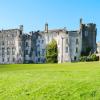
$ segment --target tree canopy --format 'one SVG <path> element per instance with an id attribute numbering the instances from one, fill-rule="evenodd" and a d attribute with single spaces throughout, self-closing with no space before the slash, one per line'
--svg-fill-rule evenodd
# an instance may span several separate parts
<path id="1" fill-rule="evenodd" d="M 46 50 L 46 62 L 49 63 L 57 63 L 58 61 L 58 54 L 57 43 L 54 39 L 47 45 Z"/>

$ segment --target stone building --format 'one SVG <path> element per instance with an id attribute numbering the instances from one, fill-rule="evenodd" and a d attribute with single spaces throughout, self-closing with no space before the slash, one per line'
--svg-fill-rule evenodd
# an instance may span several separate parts
<path id="1" fill-rule="evenodd" d="M 32 34 L 30 33 L 28 34 L 23 34 L 22 39 L 23 37 L 23 48 L 24 58 L 23 56 L 24 60 L 24 63 L 32 63 Z"/>
<path id="2" fill-rule="evenodd" d="M 83 24 L 82 21 L 82 19 L 80 19 L 80 31 L 82 35 L 82 53 L 85 54 L 91 51 L 91 53 L 94 53 L 96 50 L 96 39 L 97 31 L 96 24 L 91 23 L 87 24 Z"/>
<path id="3" fill-rule="evenodd" d="M 34 54 L 35 59 L 34 62 L 39 63 L 37 62 L 43 63 L 41 62 L 45 62 L 45 59 L 46 55 L 45 57 L 46 51 L 46 45 L 50 43 L 53 39 L 56 40 L 58 49 L 58 63 L 61 63 L 74 61 L 78 61 L 78 59 L 81 54 L 81 36 L 80 31 L 67 31 L 66 28 L 60 29 L 58 29 L 48 30 L 48 25 L 46 22 L 45 26 L 45 30 L 41 32 L 33 33 L 35 37 L 34 39 L 36 40 L 35 43 L 36 44 L 34 52 L 35 50 L 36 52 Z M 41 58 L 41 54 L 43 55 Z"/>
<path id="4" fill-rule="evenodd" d="M 58 63 L 61 63 L 74 61 L 78 61 L 80 56 L 84 53 L 85 55 L 88 51 L 88 53 L 94 53 L 96 50 L 96 35 L 97 33 L 96 24 L 91 23 L 89 24 L 84 24 L 82 23 L 82 19 L 80 19 L 80 25 L 79 30 L 69 31 L 65 28 L 61 29 L 57 29 L 49 30 L 47 22 L 45 25 L 45 30 L 41 32 L 41 31 L 37 33 L 37 38 L 34 39 L 36 39 L 35 44 L 37 44 L 36 48 L 35 49 L 37 53 L 34 53 L 37 55 L 34 55 L 35 59 L 37 58 L 39 60 L 35 60 L 33 61 L 38 63 L 38 62 L 42 63 L 42 60 L 40 59 L 44 58 L 45 60 L 45 55 L 44 57 L 40 57 L 40 56 L 42 52 L 41 50 L 43 49 L 44 52 L 46 52 L 45 47 L 46 49 L 46 45 L 52 41 L 53 39 L 56 40 L 58 49 Z M 44 42 L 41 42 L 42 41 Z"/>
<path id="5" fill-rule="evenodd" d="M 23 30 L 23 26 L 21 25 L 19 29 L 13 29 L 3 30 L 3 28 L 0 32 L 0 63 L 3 64 L 19 63 L 23 63 L 23 58 L 22 43 L 22 38 Z"/>
<path id="6" fill-rule="evenodd" d="M 69 51 L 70 61 L 78 61 L 79 57 L 80 57 L 82 49 L 82 41 L 81 32 L 78 30 L 74 31 L 68 31 L 69 41 L 69 46 L 68 44 L 69 48 Z"/>
<path id="7" fill-rule="evenodd" d="M 26 35 L 23 31 L 23 27 L 21 24 L 20 28 L 16 29 L 2 30 L 0 32 L 0 63 L 4 64 L 15 63 L 33 63 L 31 62 L 38 63 L 45 63 L 46 61 L 46 47 L 53 39 L 56 40 L 57 44 L 58 52 L 58 63 L 70 62 L 74 61 L 78 61 L 80 56 L 83 54 L 90 53 L 90 52 L 93 53 L 96 51 L 96 37 L 97 31 L 96 24 L 91 23 L 89 24 L 84 24 L 82 23 L 82 19 L 80 19 L 80 25 L 79 30 L 75 30 L 69 31 L 69 30 L 65 28 L 59 29 L 49 29 L 48 27 L 48 23 L 45 24 L 45 28 L 44 31 L 31 32 L 27 34 Z"/>

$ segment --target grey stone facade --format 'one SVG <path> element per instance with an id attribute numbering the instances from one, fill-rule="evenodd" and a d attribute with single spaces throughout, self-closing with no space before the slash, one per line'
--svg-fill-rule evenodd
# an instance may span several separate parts
<path id="1" fill-rule="evenodd" d="M 74 61 L 78 61 L 78 60 L 82 53 L 86 53 L 88 48 L 89 50 L 90 48 L 90 52 L 93 53 L 96 51 L 96 35 L 97 33 L 96 24 L 91 23 L 89 24 L 83 24 L 81 18 L 80 23 L 80 25 L 79 30 L 70 31 L 65 28 L 61 29 L 57 29 L 49 30 L 47 22 L 45 25 L 45 30 L 43 31 L 31 32 L 27 34 L 26 35 L 23 31 L 23 27 L 22 25 L 17 29 L 1 30 L 0 33 L 0 63 L 3 64 L 21 63 L 45 63 L 46 61 L 46 45 L 52 41 L 54 38 L 57 42 L 58 52 L 58 63 L 70 62 Z"/>
<path id="2" fill-rule="evenodd" d="M 97 31 L 96 24 L 91 23 L 87 24 L 80 23 L 80 28 L 81 26 L 80 31 L 82 35 L 82 53 L 86 53 L 88 49 L 89 50 L 90 48 L 91 53 L 94 53 L 96 50 L 96 39 Z"/>
<path id="3" fill-rule="evenodd" d="M 45 56 L 46 58 L 46 44 L 45 37 L 44 33 L 40 32 L 34 32 L 32 35 L 32 40 L 33 44 L 32 42 L 33 46 L 32 49 L 33 47 L 33 62 L 38 63 L 45 63 L 46 60 Z"/>
<path id="4" fill-rule="evenodd" d="M 3 30 L 0 31 L 0 63 L 3 64 L 20 63 L 23 63 L 23 57 L 22 44 L 23 46 L 22 41 L 22 36 L 23 30 L 21 25 L 19 29 L 15 29 Z"/>
<path id="5" fill-rule="evenodd" d="M 82 43 L 81 35 L 80 31 L 68 31 L 69 37 L 69 49 L 70 53 L 71 61 L 78 61 L 79 58 L 81 54 L 82 46 L 81 47 Z"/>
<path id="6" fill-rule="evenodd" d="M 24 63 L 31 63 L 32 61 L 32 51 L 33 53 L 32 48 L 32 34 L 30 33 L 28 34 L 23 34 L 22 39 L 23 37 L 22 41 L 23 39 L 23 48 L 24 58 L 23 56 L 24 59 Z"/>

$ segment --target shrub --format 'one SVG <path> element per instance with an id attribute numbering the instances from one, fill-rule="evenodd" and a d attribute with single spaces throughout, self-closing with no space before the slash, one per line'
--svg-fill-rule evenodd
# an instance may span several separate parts
<path id="1" fill-rule="evenodd" d="M 79 59 L 79 61 L 83 62 L 87 61 L 85 62 L 94 61 L 98 61 L 99 59 L 99 57 L 98 57 L 94 54 L 87 56 L 81 56 Z"/>
<path id="2" fill-rule="evenodd" d="M 98 61 L 99 60 L 97 56 L 94 54 L 91 55 L 92 61 Z"/>

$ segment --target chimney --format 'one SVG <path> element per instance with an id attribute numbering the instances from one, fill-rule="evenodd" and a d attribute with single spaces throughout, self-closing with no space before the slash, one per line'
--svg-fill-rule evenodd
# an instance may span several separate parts
<path id="1" fill-rule="evenodd" d="M 23 25 L 19 25 L 19 28 L 22 32 L 23 30 Z"/>
<path id="2" fill-rule="evenodd" d="M 45 32 L 48 33 L 48 23 L 46 23 L 45 26 Z"/>
<path id="3" fill-rule="evenodd" d="M 80 18 L 80 26 L 82 23 L 82 18 Z"/>
<path id="4" fill-rule="evenodd" d="M 82 18 L 80 18 L 80 29 L 82 29 Z"/>

